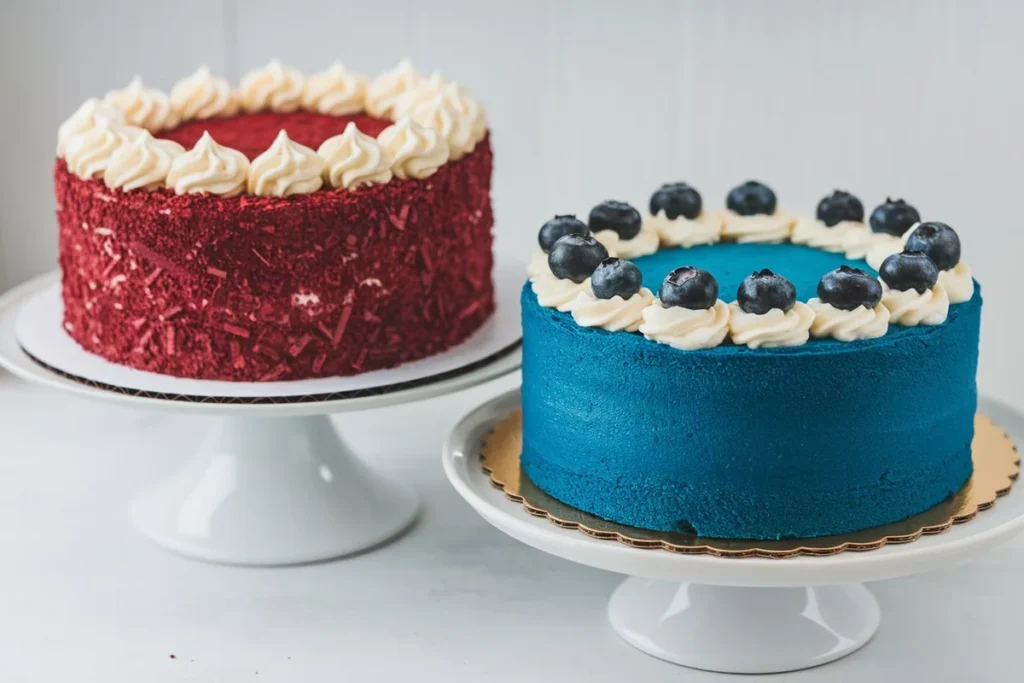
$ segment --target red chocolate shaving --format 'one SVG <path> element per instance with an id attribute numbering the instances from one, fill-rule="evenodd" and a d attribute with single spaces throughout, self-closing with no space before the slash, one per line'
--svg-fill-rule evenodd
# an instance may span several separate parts
<path id="1" fill-rule="evenodd" d="M 226 279 L 227 275 L 226 271 L 211 266 L 207 267 L 206 271 L 208 274 L 221 279 Z"/>
<path id="2" fill-rule="evenodd" d="M 352 305 L 347 305 L 342 311 L 338 322 L 331 339 L 332 346 L 337 346 L 340 342 L 344 334 L 350 318 L 352 310 Z"/>
<path id="3" fill-rule="evenodd" d="M 297 357 L 314 338 L 308 334 L 304 334 L 300 340 L 289 347 L 288 354 L 293 357 Z"/>
<path id="4" fill-rule="evenodd" d="M 163 271 L 163 269 L 157 266 L 143 281 L 146 286 L 150 286 L 153 284 Z"/>
<path id="5" fill-rule="evenodd" d="M 243 328 L 228 323 L 224 323 L 221 327 L 225 331 L 240 337 L 248 339 L 250 335 L 249 331 Z"/>
<path id="6" fill-rule="evenodd" d="M 169 356 L 174 356 L 176 352 L 175 341 L 175 328 L 172 326 L 168 326 L 165 331 L 165 353 Z"/>
<path id="7" fill-rule="evenodd" d="M 271 266 L 270 262 L 257 250 L 253 249 L 254 254 L 266 267 L 270 268 Z"/>

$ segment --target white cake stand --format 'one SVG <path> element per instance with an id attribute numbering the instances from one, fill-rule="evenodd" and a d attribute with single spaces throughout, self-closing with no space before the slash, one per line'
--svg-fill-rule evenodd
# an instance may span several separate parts
<path id="1" fill-rule="evenodd" d="M 493 487 L 481 468 L 479 454 L 482 439 L 497 422 L 520 404 L 519 391 L 513 391 L 480 406 L 458 424 L 444 446 L 443 461 L 448 480 L 476 511 L 499 530 L 531 546 L 576 563 L 630 575 L 612 594 L 607 613 L 613 627 L 628 643 L 653 656 L 692 668 L 731 673 L 768 673 L 804 669 L 836 660 L 863 647 L 877 631 L 881 619 L 878 603 L 863 583 L 919 573 L 965 560 L 1012 537 L 1024 527 L 1024 492 L 1015 489 L 968 523 L 954 527 L 946 533 L 867 552 L 847 552 L 825 557 L 798 557 L 786 559 L 722 558 L 633 548 L 617 542 L 591 538 L 575 530 L 561 529 L 543 518 L 534 517 Z M 1024 435 L 1024 419 L 998 404 L 983 404 L 982 409 L 1019 442 Z"/>
<path id="2" fill-rule="evenodd" d="M 243 383 L 185 380 L 119 367 L 82 351 L 62 329 L 58 278 L 54 273 L 26 283 L 0 298 L 0 365 L 21 378 L 82 397 L 155 411 L 200 413 L 221 418 L 180 472 L 137 496 L 133 508 L 134 525 L 155 542 L 182 555 L 211 562 L 251 565 L 284 565 L 336 558 L 381 544 L 407 528 L 416 517 L 419 502 L 409 486 L 384 477 L 359 460 L 331 424 L 329 414 L 395 405 L 457 391 L 516 370 L 520 364 L 517 296 L 522 277 L 508 271 L 501 280 L 496 272 L 498 314 L 467 342 L 452 351 L 395 368 L 352 377 L 289 382 Z"/>

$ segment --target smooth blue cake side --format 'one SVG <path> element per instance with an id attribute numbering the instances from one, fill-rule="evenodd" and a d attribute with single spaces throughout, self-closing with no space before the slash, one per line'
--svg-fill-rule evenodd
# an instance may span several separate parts
<path id="1" fill-rule="evenodd" d="M 707 537 L 766 539 L 830 535 L 889 523 L 923 511 L 956 492 L 970 475 L 981 302 L 980 290 L 970 302 L 952 306 L 947 322 L 935 327 L 891 327 L 886 337 L 849 343 L 817 339 L 801 347 L 757 350 L 728 345 L 702 351 L 681 351 L 644 339 L 641 335 L 578 327 L 570 315 L 540 307 L 528 285 L 523 291 L 523 469 L 537 486 L 565 503 L 615 522 L 649 529 L 695 533 Z"/>

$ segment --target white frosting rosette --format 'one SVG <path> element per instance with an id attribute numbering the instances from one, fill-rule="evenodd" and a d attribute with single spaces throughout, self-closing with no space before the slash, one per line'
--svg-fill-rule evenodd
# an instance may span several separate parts
<path id="1" fill-rule="evenodd" d="M 581 282 L 577 283 L 570 279 L 560 279 L 550 272 L 533 280 L 532 285 L 532 291 L 536 294 L 539 304 L 546 308 L 553 308 L 563 312 L 572 312 L 579 294 L 591 292 L 591 281 L 589 277 Z"/>
<path id="2" fill-rule="evenodd" d="M 424 179 L 432 175 L 445 163 L 449 160 L 449 147 L 447 141 L 434 129 L 421 126 L 408 117 L 404 117 L 381 132 L 377 139 L 393 159 L 392 170 L 395 176 L 401 179 Z"/>
<path id="3" fill-rule="evenodd" d="M 714 305 L 706 309 L 691 309 L 680 306 L 667 306 L 658 298 L 643 310 L 643 321 L 638 330 L 648 339 L 682 350 L 695 350 L 712 348 L 721 344 L 729 333 L 730 307 L 724 302 L 717 299 Z"/>
<path id="4" fill-rule="evenodd" d="M 305 110 L 333 116 L 341 116 L 355 114 L 363 110 L 365 101 L 366 79 L 345 69 L 341 62 L 334 62 L 327 70 L 313 75 L 306 80 L 301 98 L 302 106 Z"/>
<path id="5" fill-rule="evenodd" d="M 242 105 L 248 112 L 269 111 L 281 113 L 293 112 L 299 109 L 305 88 L 305 78 L 299 71 L 284 66 L 276 59 L 270 61 L 266 67 L 250 71 L 243 78 L 240 85 L 239 98 Z"/>
<path id="6" fill-rule="evenodd" d="M 974 283 L 970 266 L 961 260 L 957 265 L 950 269 L 940 271 L 938 282 L 946 290 L 950 303 L 955 304 L 967 302 L 974 296 Z"/>
<path id="7" fill-rule="evenodd" d="M 720 241 L 724 225 L 722 214 L 715 212 L 703 211 L 695 219 L 689 219 L 681 215 L 673 219 L 669 218 L 664 211 L 660 211 L 656 214 L 647 216 L 644 221 L 644 228 L 654 230 L 658 235 L 661 245 L 669 247 L 682 247 L 686 248 L 701 245 L 716 243 Z"/>
<path id="8" fill-rule="evenodd" d="M 172 161 L 165 183 L 178 194 L 208 193 L 220 196 L 229 197 L 238 195 L 245 191 L 250 164 L 248 158 L 239 151 L 219 145 L 208 132 L 204 132 L 201 138 L 192 149 Z"/>
<path id="9" fill-rule="evenodd" d="M 112 155 L 104 170 L 104 183 L 112 189 L 119 188 L 128 191 L 139 189 L 155 189 L 164 185 L 173 161 L 185 153 L 185 148 L 175 141 L 154 138 L 149 131 L 143 130 L 135 139 L 120 146 Z"/>
<path id="10" fill-rule="evenodd" d="M 610 331 L 622 331 L 633 332 L 640 328 L 644 311 L 655 298 L 649 289 L 641 287 L 639 291 L 628 298 L 617 295 L 607 299 L 598 298 L 590 289 L 579 293 L 572 305 L 572 315 L 577 324 L 584 327 L 598 327 Z"/>
<path id="11" fill-rule="evenodd" d="M 123 112 L 125 120 L 128 124 L 146 129 L 154 132 L 176 126 L 179 122 L 179 114 L 167 95 L 158 90 L 144 86 L 139 76 L 135 76 L 126 88 L 108 92 L 103 102 L 111 108 L 116 108 Z"/>
<path id="12" fill-rule="evenodd" d="M 866 259 L 871 250 L 891 244 L 900 239 L 888 234 L 875 232 L 868 226 L 864 226 L 860 229 L 848 231 L 842 240 L 840 252 L 841 251 L 850 259 Z"/>
<path id="13" fill-rule="evenodd" d="M 323 182 L 322 176 L 326 166 L 325 162 L 314 150 L 292 141 L 282 129 L 267 151 L 252 160 L 250 167 L 247 187 L 249 194 L 280 197 L 314 192 L 322 186 Z"/>
<path id="14" fill-rule="evenodd" d="M 887 333 L 890 316 L 889 311 L 881 302 L 871 308 L 861 305 L 851 310 L 840 309 L 817 298 L 812 298 L 806 304 L 815 313 L 810 330 L 813 337 L 818 338 L 830 337 L 844 342 L 881 337 Z"/>
<path id="15" fill-rule="evenodd" d="M 603 245 L 611 256 L 627 259 L 632 259 L 655 253 L 658 249 L 660 241 L 658 233 L 650 227 L 641 227 L 640 231 L 633 238 L 623 240 L 615 230 L 602 230 L 593 234 L 594 238 Z"/>
<path id="16" fill-rule="evenodd" d="M 532 282 L 538 278 L 551 274 L 550 267 L 548 261 L 548 254 L 542 250 L 536 250 L 533 254 L 527 268 L 528 279 Z"/>
<path id="17" fill-rule="evenodd" d="M 67 120 L 60 125 L 58 132 L 57 157 L 65 158 L 68 144 L 72 137 L 89 131 L 100 125 L 106 125 L 113 128 L 126 125 L 123 113 L 118 109 L 106 105 L 95 98 L 90 98 L 83 103 Z"/>
<path id="18" fill-rule="evenodd" d="M 947 292 L 941 283 L 937 283 L 930 288 L 920 292 L 914 289 L 902 290 L 891 289 L 883 280 L 882 285 L 883 289 L 882 304 L 889 310 L 891 323 L 904 326 L 937 325 L 945 321 L 948 316 L 950 302 Z"/>
<path id="19" fill-rule="evenodd" d="M 752 348 L 763 348 L 801 346 L 809 340 L 811 326 L 815 316 L 814 312 L 807 304 L 797 301 L 787 312 L 779 308 L 774 308 L 762 314 L 748 313 L 741 308 L 738 302 L 730 303 L 730 337 L 734 343 Z"/>
<path id="20" fill-rule="evenodd" d="M 721 215 L 723 221 L 722 238 L 741 243 L 779 243 L 788 240 L 791 234 L 794 222 L 793 218 L 777 210 L 774 214 L 767 214 L 741 215 L 727 209 Z"/>
<path id="21" fill-rule="evenodd" d="M 844 239 L 850 234 L 865 229 L 864 223 L 851 221 L 841 221 L 830 227 L 823 222 L 814 218 L 802 217 L 796 221 L 790 239 L 794 244 L 802 244 L 829 252 L 844 252 Z"/>
<path id="22" fill-rule="evenodd" d="M 342 134 L 327 139 L 318 148 L 317 153 L 325 162 L 324 176 L 331 186 L 354 189 L 364 185 L 386 183 L 392 179 L 393 175 L 391 168 L 393 159 L 386 149 L 374 138 L 359 131 L 355 122 L 349 122 Z"/>
<path id="23" fill-rule="evenodd" d="M 177 82 L 170 91 L 170 102 L 183 120 L 234 116 L 238 111 L 240 105 L 237 97 L 226 80 L 214 76 L 206 66 L 201 66 L 195 73 Z"/>

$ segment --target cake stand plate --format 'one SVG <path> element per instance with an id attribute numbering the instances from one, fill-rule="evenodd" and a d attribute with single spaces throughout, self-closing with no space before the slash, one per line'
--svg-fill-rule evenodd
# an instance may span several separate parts
<path id="1" fill-rule="evenodd" d="M 499 317 L 518 319 L 518 291 L 522 278 L 508 273 L 500 281 L 496 272 L 498 315 L 458 349 L 391 370 L 368 373 L 360 377 L 257 384 L 184 380 L 122 368 L 80 351 L 61 328 L 56 274 L 39 277 L 0 297 L 0 365 L 20 378 L 83 397 L 155 411 L 201 413 L 220 417 L 197 450 L 178 473 L 137 496 L 132 508 L 134 525 L 152 540 L 181 555 L 210 562 L 249 565 L 285 565 L 337 558 L 381 544 L 407 528 L 416 517 L 419 501 L 409 486 L 381 475 L 357 458 L 330 422 L 329 414 L 395 405 L 458 391 L 517 370 L 521 362 L 518 328 L 499 322 Z"/>
<path id="2" fill-rule="evenodd" d="M 509 501 L 482 470 L 479 455 L 481 443 L 494 424 L 520 405 L 519 391 L 509 392 L 476 408 L 456 426 L 443 447 L 443 465 L 452 485 L 482 517 L 507 535 L 543 551 L 577 563 L 630 576 L 612 594 L 607 614 L 613 627 L 628 643 L 655 657 L 694 668 L 731 673 L 770 673 L 810 668 L 838 659 L 863 647 L 877 631 L 881 619 L 878 603 L 863 582 L 906 576 L 968 560 L 980 552 L 1007 540 L 1024 529 L 1024 493 L 1016 488 L 970 522 L 904 545 L 890 545 L 866 553 L 848 552 L 826 556 L 802 556 L 785 559 L 735 558 L 680 554 L 654 549 L 642 549 L 586 536 L 574 530 L 561 529 L 544 518 L 531 516 L 519 503 Z M 983 400 L 980 410 L 994 418 L 1017 442 L 1024 441 L 1024 417 L 1002 405 Z"/>

